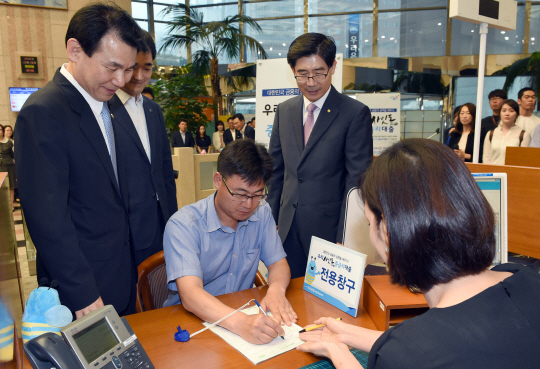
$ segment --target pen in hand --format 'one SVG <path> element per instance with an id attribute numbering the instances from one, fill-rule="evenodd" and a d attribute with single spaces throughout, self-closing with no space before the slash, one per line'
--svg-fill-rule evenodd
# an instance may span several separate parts
<path id="1" fill-rule="evenodd" d="M 303 333 L 311 331 L 316 329 L 321 328 L 327 326 L 324 324 L 319 324 L 321 325 L 317 325 L 306 328 L 300 331 L 299 333 Z M 339 317 L 335 319 L 339 321 L 343 320 Z"/>
<path id="2" fill-rule="evenodd" d="M 268 316 L 266 312 L 264 310 L 260 305 L 257 300 L 254 300 L 259 309 L 260 309 L 265 316 Z M 284 338 L 285 337 L 281 336 L 280 337 L 284 340 Z"/>

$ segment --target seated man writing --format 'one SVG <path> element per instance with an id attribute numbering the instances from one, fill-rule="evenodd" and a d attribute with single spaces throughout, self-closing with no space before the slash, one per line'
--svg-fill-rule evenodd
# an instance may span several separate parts
<path id="1" fill-rule="evenodd" d="M 235 292 L 252 287 L 260 259 L 267 266 L 269 287 L 266 296 L 261 302 L 262 309 L 271 311 L 275 319 L 260 314 L 249 316 L 238 312 L 219 324 L 252 343 L 259 344 L 268 343 L 278 336 L 284 334 L 281 324 L 291 325 L 296 322 L 297 316 L 285 296 L 285 292 L 290 280 L 290 271 L 269 205 L 263 201 L 266 197 L 265 185 L 272 175 L 272 161 L 265 147 L 250 140 L 237 140 L 226 146 L 218 157 L 217 170 L 213 179 L 216 192 L 207 198 L 182 208 L 171 217 L 166 226 L 164 236 L 164 251 L 166 262 L 167 277 L 170 294 L 164 306 L 168 306 L 182 302 L 186 310 L 209 322 L 214 322 L 234 311 L 213 296 Z"/>

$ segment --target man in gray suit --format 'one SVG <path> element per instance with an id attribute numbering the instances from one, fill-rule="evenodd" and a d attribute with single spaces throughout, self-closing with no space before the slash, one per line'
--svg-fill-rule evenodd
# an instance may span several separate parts
<path id="1" fill-rule="evenodd" d="M 371 163 L 373 154 L 371 116 L 369 108 L 363 104 L 338 92 L 330 83 L 336 67 L 336 47 L 332 38 L 318 33 L 307 33 L 294 40 L 289 49 L 287 60 L 297 81 L 301 94 L 280 104 L 277 109 L 270 141 L 269 151 L 273 159 L 274 173 L 269 185 L 268 201 L 271 207 L 291 270 L 292 278 L 304 276 L 312 235 L 333 242 L 342 242 L 346 195 Z"/>

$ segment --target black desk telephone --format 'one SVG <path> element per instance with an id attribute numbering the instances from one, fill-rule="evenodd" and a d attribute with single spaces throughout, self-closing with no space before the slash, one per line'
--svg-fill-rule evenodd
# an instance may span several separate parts
<path id="1" fill-rule="evenodd" d="M 26 354 L 31 364 L 34 369 L 121 369 L 154 369 L 153 365 L 125 318 L 120 319 L 114 308 L 109 305 L 98 309 L 64 327 L 61 331 L 63 338 L 54 333 L 46 333 L 27 342 L 23 347 Z"/>

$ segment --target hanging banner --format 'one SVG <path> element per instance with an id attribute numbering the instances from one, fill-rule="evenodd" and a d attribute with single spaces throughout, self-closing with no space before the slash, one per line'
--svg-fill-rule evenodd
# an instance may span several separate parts
<path id="1" fill-rule="evenodd" d="M 288 99 L 301 94 L 291 69 L 287 62 L 286 58 L 278 59 L 258 60 L 257 65 L 256 110 L 256 133 L 255 138 L 257 142 L 268 146 L 272 130 L 276 110 L 278 105 Z M 332 84 L 340 93 L 342 89 L 343 55 L 338 53 L 336 56 L 337 64 L 335 72 L 332 78 Z"/>
<path id="2" fill-rule="evenodd" d="M 369 107 L 371 111 L 373 142 L 373 156 L 379 156 L 383 150 L 400 140 L 400 94 L 394 92 L 390 93 L 362 93 L 356 94 L 356 99 Z"/>
<path id="3" fill-rule="evenodd" d="M 304 284 L 304 290 L 316 296 L 352 316 L 356 318 L 367 256 L 358 252 L 313 236 L 312 237 Z"/>

